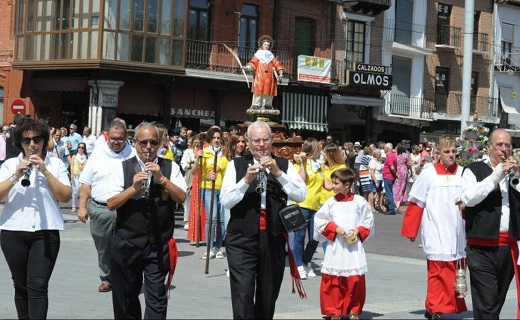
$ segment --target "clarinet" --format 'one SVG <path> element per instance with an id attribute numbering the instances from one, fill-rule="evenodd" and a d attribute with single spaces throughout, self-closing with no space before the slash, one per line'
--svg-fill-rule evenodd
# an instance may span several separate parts
<path id="1" fill-rule="evenodd" d="M 147 201 L 149 197 L 149 195 L 150 181 L 149 176 L 143 183 L 141 186 L 141 200 L 143 201 Z M 147 153 L 146 156 L 145 163 L 149 162 L 150 158 L 149 153 Z"/>
<path id="2" fill-rule="evenodd" d="M 30 186 L 30 181 L 29 179 L 31 174 L 32 168 L 32 164 L 31 164 L 25 168 L 24 172 L 24 176 L 22 180 L 21 179 L 21 184 L 23 187 L 27 187 Z M 31 150 L 29 156 L 34 155 L 35 151 L 33 150 Z"/>
<path id="3" fill-rule="evenodd" d="M 255 189 L 257 193 L 261 194 L 265 191 L 266 187 L 266 182 L 267 184 L 266 177 L 266 172 L 264 168 L 262 167 L 260 167 L 258 172 L 257 179 L 257 184 L 256 189 Z M 260 159 L 265 155 L 262 152 Z"/>

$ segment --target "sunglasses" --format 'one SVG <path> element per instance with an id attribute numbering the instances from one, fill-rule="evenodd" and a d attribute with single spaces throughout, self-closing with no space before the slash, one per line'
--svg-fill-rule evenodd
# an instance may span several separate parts
<path id="1" fill-rule="evenodd" d="M 36 136 L 32 137 L 25 137 L 21 139 L 22 144 L 29 145 L 32 140 L 35 144 L 37 144 L 43 141 L 43 137 L 41 136 Z"/>
<path id="2" fill-rule="evenodd" d="M 154 139 L 151 139 L 147 140 L 143 140 L 139 141 L 139 143 L 142 147 L 146 147 L 149 143 L 152 146 L 157 146 L 159 143 L 159 141 Z"/>

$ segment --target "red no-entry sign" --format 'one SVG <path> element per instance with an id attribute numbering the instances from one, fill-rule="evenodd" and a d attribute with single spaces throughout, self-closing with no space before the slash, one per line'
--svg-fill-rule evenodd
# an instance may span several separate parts
<path id="1" fill-rule="evenodd" d="M 12 102 L 11 106 L 11 110 L 13 114 L 26 114 L 27 108 L 25 103 L 23 99 L 16 99 Z"/>

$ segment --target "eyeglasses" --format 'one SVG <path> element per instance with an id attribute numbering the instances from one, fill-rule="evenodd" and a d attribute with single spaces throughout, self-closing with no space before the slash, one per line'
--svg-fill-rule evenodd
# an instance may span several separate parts
<path id="1" fill-rule="evenodd" d="M 493 145 L 495 147 L 493 148 L 500 149 L 511 149 L 512 147 L 512 145 L 511 144 L 503 143 L 497 143 Z"/>
<path id="2" fill-rule="evenodd" d="M 43 141 L 43 137 L 41 136 L 36 136 L 32 137 L 25 137 L 21 139 L 22 144 L 29 145 L 32 140 L 35 144 L 37 144 Z"/>
<path id="3" fill-rule="evenodd" d="M 138 141 L 139 143 L 142 147 L 146 147 L 149 144 L 154 147 L 158 145 L 159 143 L 159 141 L 155 139 L 147 139 L 149 140 L 144 140 Z"/>
<path id="4" fill-rule="evenodd" d="M 125 142 L 125 139 L 121 138 L 109 138 L 109 140 L 108 138 L 109 142 L 114 143 L 119 143 L 121 144 Z"/>
<path id="5" fill-rule="evenodd" d="M 269 143 L 271 141 L 271 137 L 270 136 L 265 138 L 250 139 L 250 141 L 254 144 L 260 144 L 262 142 L 265 144 Z"/>

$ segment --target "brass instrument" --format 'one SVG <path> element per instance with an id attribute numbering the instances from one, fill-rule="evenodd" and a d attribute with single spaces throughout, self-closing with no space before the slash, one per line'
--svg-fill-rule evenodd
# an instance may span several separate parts
<path id="1" fill-rule="evenodd" d="M 32 164 L 31 164 L 27 166 L 24 171 L 24 176 L 22 180 L 21 179 L 21 184 L 23 187 L 27 187 L 30 186 L 30 181 L 29 179 L 31 174 L 32 168 Z M 33 150 L 31 150 L 29 156 L 34 155 L 35 151 Z"/>
<path id="2" fill-rule="evenodd" d="M 148 171 L 148 176 L 146 180 L 142 183 L 141 188 L 141 200 L 143 201 L 147 201 L 149 198 L 150 180 L 149 173 Z M 145 164 L 150 161 L 150 156 L 148 152 L 146 155 Z"/>
<path id="3" fill-rule="evenodd" d="M 512 187 L 516 187 L 519 184 L 520 180 L 517 173 L 512 169 L 511 168 L 508 172 L 508 176 L 509 178 L 510 184 Z M 520 148 L 516 148 L 512 150 L 511 158 L 518 163 L 520 163 Z"/>
<path id="4" fill-rule="evenodd" d="M 262 194 L 265 191 L 267 183 L 267 180 L 265 168 L 261 167 L 262 168 L 259 168 L 258 174 L 256 179 L 257 181 L 256 189 L 255 189 L 258 194 Z M 260 159 L 264 156 L 263 152 Z"/>

